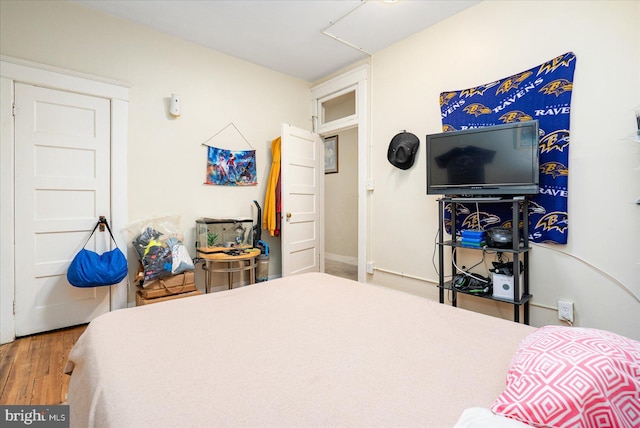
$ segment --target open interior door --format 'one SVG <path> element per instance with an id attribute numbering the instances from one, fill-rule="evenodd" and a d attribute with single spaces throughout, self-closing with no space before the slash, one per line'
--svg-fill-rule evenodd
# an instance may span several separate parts
<path id="1" fill-rule="evenodd" d="M 324 207 L 323 188 L 324 166 L 324 145 L 319 135 L 283 123 L 281 134 L 281 209 L 283 218 L 281 224 L 282 266 L 282 277 L 308 272 L 324 272 L 324 236 L 323 213 Z"/>

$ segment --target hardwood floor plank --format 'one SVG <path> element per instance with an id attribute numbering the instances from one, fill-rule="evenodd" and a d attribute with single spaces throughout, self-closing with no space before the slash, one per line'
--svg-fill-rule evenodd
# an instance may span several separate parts
<path id="1" fill-rule="evenodd" d="M 20 404 L 32 404 L 32 396 L 33 396 L 35 380 L 37 376 L 40 365 L 43 360 L 43 353 L 46 353 L 46 347 L 42 345 L 46 336 L 41 334 L 39 335 L 30 336 L 30 342 L 28 360 L 20 363 L 28 374 L 28 379 L 25 386 L 23 398 L 24 402 Z"/>
<path id="2" fill-rule="evenodd" d="M 20 377 L 22 371 L 20 366 L 17 362 L 25 359 L 29 342 L 25 340 L 23 341 L 16 341 L 11 344 L 2 346 L 11 346 L 14 351 L 12 355 L 12 359 L 6 363 L 10 367 L 6 381 L 2 390 L 2 396 L 0 399 L 1 404 L 18 404 L 17 398 L 19 394 L 20 383 L 16 380 Z"/>
<path id="3" fill-rule="evenodd" d="M 21 348 L 23 356 L 16 361 L 16 376 L 15 380 L 16 390 L 16 404 L 29 404 L 30 390 L 32 386 L 32 382 L 31 375 L 34 367 L 29 363 L 34 360 L 33 351 L 33 344 L 34 338 L 30 337 Z"/>
<path id="4" fill-rule="evenodd" d="M 7 387 L 8 381 L 11 374 L 15 369 L 15 357 L 17 350 L 17 346 L 11 346 L 14 344 L 10 343 L 0 346 L 2 352 L 0 355 L 0 397 L 4 397 L 4 392 Z M 5 404 L 1 399 L 0 400 L 0 404 Z"/>
<path id="5" fill-rule="evenodd" d="M 69 350 L 65 350 L 63 340 L 60 340 L 56 342 L 54 357 L 50 359 L 51 364 L 49 365 L 50 381 L 51 387 L 49 388 L 50 394 L 50 400 L 58 404 L 63 401 L 62 397 L 66 392 L 66 388 L 63 392 L 64 379 L 68 377 L 68 376 L 64 374 L 64 369 Z M 62 339 L 65 339 L 63 335 Z"/>
<path id="6" fill-rule="evenodd" d="M 82 325 L 20 338 L 11 343 L 0 346 L 0 404 L 25 404 L 40 405 L 59 404 L 65 401 L 69 382 L 69 376 L 63 373 L 70 350 L 88 326 Z"/>
<path id="7" fill-rule="evenodd" d="M 0 345 L 0 362 L 4 361 L 5 354 L 9 351 L 10 347 L 5 345 Z M 8 343 L 7 345 L 9 345 Z M 0 368 L 1 370 L 1 366 Z"/>
<path id="8" fill-rule="evenodd" d="M 37 405 L 45 401 L 47 393 L 47 386 L 41 376 L 36 376 L 33 381 L 31 388 L 31 393 L 30 400 L 29 404 Z"/>
<path id="9" fill-rule="evenodd" d="M 43 378 L 47 376 L 50 372 L 50 365 L 49 361 L 52 356 L 52 345 L 55 341 L 56 333 L 42 335 L 38 335 L 37 339 L 32 345 L 33 354 L 35 361 L 33 361 L 34 366 L 31 374 L 30 383 L 32 387 L 29 399 L 29 403 L 35 405 L 42 404 L 46 404 L 46 399 L 42 396 L 46 396 L 47 386 L 43 384 Z"/>
<path id="10" fill-rule="evenodd" d="M 59 398 L 60 394 L 61 384 L 57 380 L 55 375 L 45 375 L 37 379 L 38 383 L 38 394 L 34 393 L 32 402 L 31 404 L 35 405 L 58 404 L 61 402 Z"/>

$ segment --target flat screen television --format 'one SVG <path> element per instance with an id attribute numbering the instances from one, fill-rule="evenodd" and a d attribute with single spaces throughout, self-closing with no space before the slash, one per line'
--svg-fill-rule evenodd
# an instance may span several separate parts
<path id="1" fill-rule="evenodd" d="M 537 120 L 527 121 L 426 135 L 426 154 L 427 194 L 454 196 L 476 196 L 525 195 L 537 194 L 539 189 L 539 128 Z"/>

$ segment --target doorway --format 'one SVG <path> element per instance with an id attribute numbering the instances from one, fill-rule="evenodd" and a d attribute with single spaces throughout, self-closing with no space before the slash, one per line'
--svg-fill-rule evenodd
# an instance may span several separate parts
<path id="1" fill-rule="evenodd" d="M 354 127 L 324 138 L 329 150 L 335 150 L 336 162 L 336 168 L 325 173 L 324 180 L 325 244 L 325 273 L 354 280 L 358 280 L 358 248 L 357 244 L 358 220 L 358 149 L 358 128 Z"/>
<path id="2" fill-rule="evenodd" d="M 17 334 L 15 308 L 18 284 L 16 280 L 19 276 L 18 269 L 24 270 L 23 259 L 16 244 L 19 238 L 25 240 L 22 229 L 18 226 L 15 213 L 20 209 L 15 202 L 19 191 L 16 186 L 24 182 L 17 174 L 23 174 L 23 169 L 15 167 L 23 153 L 18 153 L 15 146 L 14 114 L 19 115 L 19 106 L 15 104 L 15 88 L 23 82 L 35 88 L 48 88 L 46 92 L 72 94 L 74 98 L 81 95 L 93 99 L 105 101 L 106 114 L 110 119 L 108 143 L 110 150 L 110 174 L 107 185 L 110 189 L 110 222 L 119 246 L 126 247 L 121 235 L 115 232 L 123 229 L 127 221 L 127 144 L 128 84 L 10 57 L 3 56 L 0 60 L 0 159 L 2 163 L 0 176 L 0 344 L 12 342 Z M 112 310 L 127 307 L 127 286 L 124 282 L 113 287 L 107 301 Z M 74 117 L 85 114 L 86 110 L 72 108 L 66 111 Z M 32 219 L 39 220 L 41 213 L 34 209 L 26 209 Z M 52 171 L 38 172 L 38 180 L 49 177 Z M 46 215 L 57 218 L 64 213 L 48 210 Z M 41 202 L 52 197 L 52 192 L 43 192 Z M 67 155 L 55 157 L 62 163 L 69 161 Z M 57 108 L 50 112 L 55 119 L 62 111 Z M 56 257 L 54 264 L 62 265 L 62 257 Z M 42 107 L 46 109 L 57 103 L 43 103 Z M 30 258 L 35 260 L 41 254 L 30 254 Z M 57 119 L 47 123 L 52 126 L 57 123 Z M 54 162 L 53 166 L 60 170 L 60 164 Z M 54 272 L 52 278 L 61 272 Z M 45 205 L 39 204 L 38 210 Z"/>
<path id="3" fill-rule="evenodd" d="M 367 231 L 367 207 L 368 201 L 367 184 L 368 98 L 369 65 L 363 65 L 342 75 L 316 86 L 312 90 L 314 125 L 314 130 L 324 138 L 336 136 L 338 148 L 337 173 L 325 174 L 325 234 L 325 272 L 327 272 L 326 264 L 334 261 L 349 265 L 355 262 L 358 282 L 366 282 Z M 343 199 L 330 190 L 333 181 L 339 182 L 339 175 L 345 176 L 354 175 L 355 184 L 350 197 L 349 214 L 344 220 L 329 221 L 332 214 L 331 203 L 338 203 L 332 198 Z M 338 236 L 335 240 L 340 249 L 336 250 L 332 243 L 332 233 Z M 342 251 L 346 245 L 354 246 L 356 250 Z M 353 154 L 343 153 L 343 148 L 354 149 Z M 338 212 L 341 207 L 336 205 L 333 210 Z M 332 260 L 334 253 L 338 260 Z"/>

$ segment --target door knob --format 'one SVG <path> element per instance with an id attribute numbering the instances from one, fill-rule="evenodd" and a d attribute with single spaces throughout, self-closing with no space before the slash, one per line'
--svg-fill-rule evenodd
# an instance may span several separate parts
<path id="1" fill-rule="evenodd" d="M 289 219 L 290 219 L 292 215 L 289 211 L 286 215 L 286 218 Z"/>

